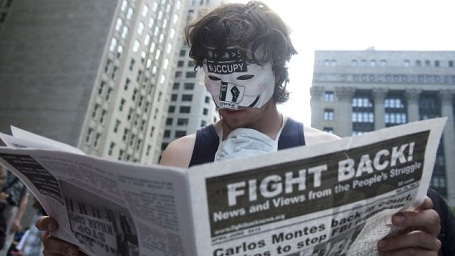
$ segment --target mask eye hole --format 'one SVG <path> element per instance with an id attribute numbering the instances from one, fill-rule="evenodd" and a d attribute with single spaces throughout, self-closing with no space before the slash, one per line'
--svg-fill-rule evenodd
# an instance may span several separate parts
<path id="1" fill-rule="evenodd" d="M 217 81 L 222 80 L 220 78 L 213 76 L 209 75 L 208 77 L 210 80 Z"/>
<path id="2" fill-rule="evenodd" d="M 243 75 L 238 77 L 237 76 L 237 80 L 248 80 L 253 78 L 255 76 L 253 75 Z"/>

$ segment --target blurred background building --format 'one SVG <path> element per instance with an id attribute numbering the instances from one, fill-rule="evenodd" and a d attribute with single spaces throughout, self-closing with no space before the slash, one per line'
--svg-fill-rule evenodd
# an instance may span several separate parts
<path id="1" fill-rule="evenodd" d="M 198 85 L 193 67 L 183 40 L 183 29 L 194 10 L 199 6 L 219 4 L 219 1 L 157 0 L 112 1 L 26 0 L 0 0 L 0 132 L 9 133 L 10 124 L 78 147 L 89 154 L 125 161 L 145 163 L 157 163 L 164 147 L 175 138 L 194 132 L 198 128 L 216 119 L 215 108 L 203 86 Z"/>
<path id="2" fill-rule="evenodd" d="M 455 131 L 454 127 L 455 89 L 455 52 L 441 51 L 377 51 L 373 49 L 368 49 L 364 51 L 315 51 L 314 72 L 311 93 L 312 126 L 342 137 L 353 136 L 383 128 L 415 121 L 443 116 L 448 118 L 440 145 L 430 186 L 436 190 L 447 199 L 450 205 L 455 206 Z"/>
<path id="3" fill-rule="evenodd" d="M 88 154 L 119 160 L 146 164 L 157 163 L 165 146 L 176 138 L 193 132 L 198 128 L 217 119 L 215 107 L 203 85 L 199 84 L 183 38 L 183 28 L 199 6 L 213 6 L 221 3 L 217 0 L 77 0 L 0 0 L 0 132 L 9 134 L 11 125 L 78 147 Z M 26 216 L 23 221 L 28 225 L 31 216 Z"/>
<path id="4" fill-rule="evenodd" d="M 219 118 L 215 105 L 212 100 L 210 95 L 203 84 L 203 77 L 194 70 L 195 67 L 193 61 L 189 56 L 189 48 L 186 42 L 182 42 L 180 46 L 179 52 L 176 63 L 176 70 L 172 87 L 169 106 L 167 114 L 166 122 L 161 149 L 164 150 L 170 142 L 180 137 L 193 133 L 199 128 L 208 124 L 214 123 Z M 199 11 L 208 8 L 212 8 L 221 4 L 221 0 L 211 0 L 203 1 L 191 0 L 189 4 L 188 16 L 186 20 L 190 21 L 198 15 Z"/>

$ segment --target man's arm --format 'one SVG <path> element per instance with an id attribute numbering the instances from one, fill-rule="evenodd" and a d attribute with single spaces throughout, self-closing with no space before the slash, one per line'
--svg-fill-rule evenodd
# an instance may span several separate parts
<path id="1" fill-rule="evenodd" d="M 50 235 L 50 232 L 57 230 L 58 224 L 52 217 L 44 216 L 38 219 L 35 226 L 40 230 L 44 231 L 41 237 L 44 247 L 44 256 L 51 256 L 64 255 L 71 256 L 84 255 L 79 250 L 77 246 L 58 239 Z M 170 143 L 163 153 L 160 163 L 162 165 L 178 167 L 187 168 L 191 159 L 196 136 L 194 134 L 182 137 Z"/>
<path id="2" fill-rule="evenodd" d="M 162 157 L 160 161 L 160 165 L 163 165 L 177 167 L 188 168 L 192 155 L 195 142 L 196 136 L 195 134 L 191 134 L 180 138 L 175 140 L 168 145 L 164 151 Z"/>
<path id="3" fill-rule="evenodd" d="M 15 232 L 19 230 L 20 228 L 20 223 L 25 212 L 27 206 L 28 200 L 28 193 L 26 193 L 22 196 L 21 200 L 19 204 L 19 208 L 12 225 L 11 228 L 11 232 Z"/>

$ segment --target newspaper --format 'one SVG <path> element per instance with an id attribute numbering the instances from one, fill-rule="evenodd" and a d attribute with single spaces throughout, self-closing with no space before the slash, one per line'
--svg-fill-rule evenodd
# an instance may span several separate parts
<path id="1" fill-rule="evenodd" d="M 88 255 L 164 255 L 260 256 L 277 255 L 293 256 L 312 255 L 377 255 L 376 242 L 397 229 L 390 222 L 392 214 L 418 206 L 423 202 L 429 185 L 436 153 L 446 118 L 437 118 L 384 129 L 359 136 L 326 143 L 283 150 L 269 154 L 199 165 L 187 169 L 120 162 L 87 155 L 74 148 L 13 127 L 12 135 L 0 134 L 7 147 L 0 147 L 0 162 L 18 176 L 38 199 L 48 214 L 58 220 L 59 230 L 52 235 L 76 245 Z"/>

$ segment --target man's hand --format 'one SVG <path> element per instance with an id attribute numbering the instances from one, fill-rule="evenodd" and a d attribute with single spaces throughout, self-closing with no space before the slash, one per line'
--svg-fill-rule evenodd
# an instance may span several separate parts
<path id="1" fill-rule="evenodd" d="M 58 224 L 55 219 L 47 216 L 44 216 L 39 218 L 36 222 L 36 226 L 39 230 L 44 231 L 41 236 L 41 240 L 43 244 L 44 248 L 43 253 L 46 256 L 73 256 L 86 255 L 79 251 L 78 247 L 74 245 L 51 236 L 49 233 L 58 229 Z"/>
<path id="2" fill-rule="evenodd" d="M 418 256 L 422 255 L 429 256 L 437 256 L 442 243 L 437 238 L 440 231 L 440 219 L 438 213 L 432 209 L 433 205 L 430 198 L 426 197 L 422 205 L 414 211 L 406 211 L 395 214 L 392 218 L 392 224 L 403 229 L 398 232 L 388 236 L 378 242 L 378 249 L 381 256 L 409 255 Z"/>

